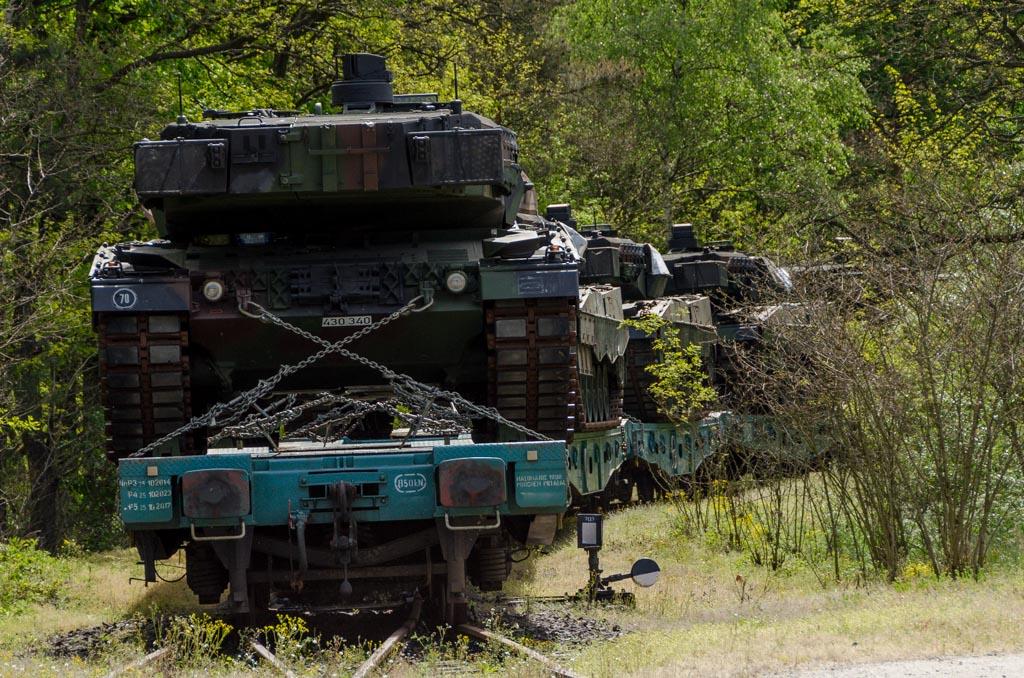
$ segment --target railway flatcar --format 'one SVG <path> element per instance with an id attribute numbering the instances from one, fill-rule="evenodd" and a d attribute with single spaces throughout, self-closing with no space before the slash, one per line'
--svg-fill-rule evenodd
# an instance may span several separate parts
<path id="1" fill-rule="evenodd" d="M 219 603 L 242 615 L 283 597 L 341 605 L 365 605 L 413 590 L 432 598 L 447 621 L 465 620 L 467 581 L 483 589 L 501 588 L 516 549 L 551 542 L 569 506 L 654 498 L 656 479 L 689 476 L 729 438 L 750 433 L 741 418 L 722 412 L 681 428 L 657 417 L 637 368 L 657 357 L 622 325 L 627 313 L 659 312 L 711 345 L 717 340 L 708 298 L 693 291 L 665 292 L 678 279 L 656 248 L 606 233 L 577 231 L 567 205 L 538 213 L 533 187 L 521 169 L 515 132 L 431 94 L 396 95 L 382 57 L 356 53 L 343 58 L 344 77 L 331 88 L 335 112 L 207 111 L 198 123 L 183 117 L 135 147 L 135 189 L 161 238 L 100 247 L 90 277 L 110 459 L 119 465 L 120 515 L 135 540 L 149 582 L 156 580 L 156 563 L 184 549 L 188 585 L 202 603 Z"/>

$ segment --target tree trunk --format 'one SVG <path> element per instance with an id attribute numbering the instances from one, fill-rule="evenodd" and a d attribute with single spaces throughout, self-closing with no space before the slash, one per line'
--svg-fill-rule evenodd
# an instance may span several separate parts
<path id="1" fill-rule="evenodd" d="M 26 456 L 31 489 L 28 531 L 36 537 L 41 548 L 53 553 L 57 551 L 59 544 L 59 522 L 58 501 L 59 481 L 50 447 L 36 434 L 26 434 L 23 438 L 23 448 Z"/>

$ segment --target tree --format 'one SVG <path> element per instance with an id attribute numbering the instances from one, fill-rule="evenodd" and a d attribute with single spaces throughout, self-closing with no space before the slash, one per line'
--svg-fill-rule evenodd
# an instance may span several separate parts
<path id="1" fill-rule="evenodd" d="M 703 365 L 700 345 L 692 343 L 684 344 L 681 339 L 679 330 L 669 322 L 659 316 L 648 314 L 623 322 L 626 326 L 639 330 L 652 338 L 652 347 L 658 359 L 644 368 L 655 379 L 650 388 L 650 394 L 661 412 L 668 420 L 681 425 L 686 424 L 705 411 L 706 407 L 717 400 L 717 393 L 708 383 L 708 374 Z"/>
<path id="2" fill-rule="evenodd" d="M 452 62 L 460 59 L 460 95 L 497 116 L 513 116 L 523 109 L 514 94 L 535 72 L 525 47 L 530 35 L 529 3 L 488 0 L 457 4 L 384 0 L 269 2 L 106 0 L 8 2 L 0 26 L 0 358 L 0 533 L 33 533 L 51 551 L 69 534 L 96 546 L 110 543 L 114 496 L 112 468 L 102 460 L 103 422 L 99 411 L 95 341 L 90 328 L 87 276 L 91 255 L 99 243 L 155 237 L 132 193 L 131 143 L 154 134 L 178 113 L 180 87 L 182 111 L 195 120 L 206 107 L 239 110 L 254 108 L 312 109 L 314 100 L 328 100 L 329 85 L 338 78 L 339 54 L 350 51 L 374 51 L 388 56 L 400 91 L 439 90 L 451 97 Z"/>
<path id="3" fill-rule="evenodd" d="M 792 245 L 788 231 L 803 212 L 816 212 L 847 171 L 848 153 L 841 134 L 866 123 L 866 96 L 856 77 L 865 64 L 842 38 L 823 28 L 802 37 L 800 47 L 794 44 L 779 4 L 761 0 L 688 2 L 582 0 L 563 7 L 550 28 L 551 41 L 561 41 L 567 106 L 562 111 L 567 134 L 560 135 L 558 150 L 565 158 L 558 167 L 567 179 L 550 183 L 564 194 L 598 195 L 596 207 L 617 225 L 656 242 L 664 238 L 665 224 L 682 218 L 703 225 L 707 236 L 735 236 L 747 242 L 763 234 L 783 245 Z"/>
<path id="4" fill-rule="evenodd" d="M 896 232 L 874 232 L 878 250 L 863 252 L 827 286 L 821 277 L 806 277 L 800 282 L 809 313 L 808 323 L 773 327 L 757 354 L 747 354 L 744 369 L 752 388 L 770 396 L 768 410 L 784 429 L 802 434 L 805 441 L 824 432 L 833 455 L 823 477 L 835 501 L 833 518 L 846 520 L 873 564 L 894 579 L 908 560 L 925 558 L 936 574 L 979 576 L 993 543 L 1004 537 L 1017 512 L 1020 451 L 1018 424 L 1024 412 L 1024 384 L 1019 367 L 1024 359 L 1024 246 L 1019 242 L 978 242 L 974 234 L 1012 229 L 1020 212 L 969 209 L 971 203 L 958 193 L 967 188 L 934 179 L 903 190 L 902 219 L 908 223 L 929 222 L 931 232 L 945 233 L 943 241 L 909 239 Z"/>

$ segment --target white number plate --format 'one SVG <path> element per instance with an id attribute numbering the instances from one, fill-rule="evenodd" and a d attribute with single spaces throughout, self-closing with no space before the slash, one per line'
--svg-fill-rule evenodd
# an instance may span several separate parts
<path id="1" fill-rule="evenodd" d="M 372 325 L 372 317 L 368 315 L 361 315 L 359 316 L 331 316 L 322 318 L 322 328 L 347 327 L 362 327 Z"/>

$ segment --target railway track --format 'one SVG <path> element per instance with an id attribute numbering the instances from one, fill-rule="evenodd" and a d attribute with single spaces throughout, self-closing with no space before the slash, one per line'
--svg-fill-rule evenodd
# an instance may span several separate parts
<path id="1" fill-rule="evenodd" d="M 548 654 L 541 653 L 517 639 L 489 628 L 491 619 L 506 618 L 533 640 L 564 645 L 618 636 L 618 627 L 603 629 L 601 621 L 580 616 L 574 609 L 535 609 L 530 615 L 521 611 L 520 601 L 510 599 L 484 613 L 485 621 L 451 627 L 439 627 L 432 633 L 432 613 L 421 598 L 417 597 L 394 604 L 388 614 L 379 609 L 369 616 L 366 610 L 351 610 L 349 614 L 321 613 L 303 617 L 321 640 L 321 648 L 333 637 L 347 639 L 341 647 L 349 645 L 348 638 L 360 644 L 369 641 L 375 648 L 360 665 L 351 670 L 354 678 L 368 678 L 392 670 L 395 655 L 404 655 L 399 661 L 417 661 L 431 644 L 448 643 L 463 635 L 471 640 L 471 654 L 482 653 L 488 647 L 500 647 L 503 655 L 512 653 L 540 666 L 551 675 L 573 678 L 580 676 Z M 106 669 L 108 678 L 166 669 L 181 659 L 181 651 L 169 638 L 161 639 L 157 630 L 169 626 L 171 619 L 132 620 L 69 632 L 50 640 L 50 654 L 58 656 L 76 655 L 84 659 L 96 656 L 97 651 L 109 650 L 111 642 L 131 642 L 141 637 L 148 639 L 146 653 Z M 233 633 L 220 649 L 220 655 L 230 656 L 256 670 L 261 666 L 288 678 L 303 672 L 310 667 L 277 656 L 271 637 L 263 637 L 257 625 L 241 633 Z M 439 671 L 445 674 L 463 674 L 473 668 L 465 659 L 441 661 Z"/>
<path id="2" fill-rule="evenodd" d="M 555 661 L 531 648 L 508 637 L 472 624 L 461 624 L 454 630 L 459 634 L 488 643 L 497 643 L 517 653 L 543 665 L 555 675 L 565 678 L 579 678 L 578 674 L 560 665 Z M 410 606 L 408 616 L 404 623 L 394 630 L 388 637 L 353 674 L 353 678 L 368 678 L 393 654 L 415 628 L 422 612 L 422 599 L 416 598 Z"/>

